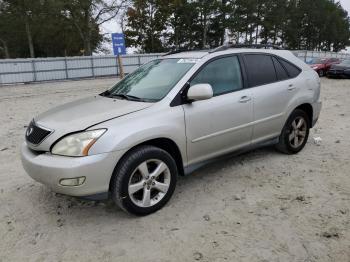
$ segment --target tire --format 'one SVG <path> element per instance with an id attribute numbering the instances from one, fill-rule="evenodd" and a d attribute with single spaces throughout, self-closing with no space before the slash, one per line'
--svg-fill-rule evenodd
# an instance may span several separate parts
<path id="1" fill-rule="evenodd" d="M 157 147 L 144 145 L 133 149 L 124 156 L 115 168 L 111 181 L 110 189 L 112 198 L 117 205 L 125 211 L 135 215 L 142 216 L 150 214 L 162 208 L 170 199 L 176 187 L 177 177 L 178 173 L 176 163 L 169 153 Z"/>
<path id="2" fill-rule="evenodd" d="M 324 69 L 323 71 L 322 69 L 318 71 L 318 73 L 319 77 L 323 77 L 325 74 Z"/>
<path id="3" fill-rule="evenodd" d="M 283 153 L 288 154 L 296 154 L 302 150 L 307 142 L 309 134 L 310 128 L 310 120 L 307 114 L 303 110 L 297 109 L 292 112 L 292 113 L 289 117 L 283 129 L 279 138 L 279 142 L 276 146 L 276 149 Z M 301 119 L 304 121 L 304 125 L 296 132 L 295 126 L 300 124 L 299 119 Z M 295 137 L 299 137 L 296 139 Z"/>

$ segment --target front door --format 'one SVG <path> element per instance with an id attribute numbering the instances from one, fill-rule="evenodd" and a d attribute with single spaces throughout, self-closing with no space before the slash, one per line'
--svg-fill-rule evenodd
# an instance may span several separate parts
<path id="1" fill-rule="evenodd" d="M 252 132 L 253 113 L 252 96 L 250 90 L 243 88 L 243 84 L 239 60 L 236 56 L 229 56 L 213 60 L 205 65 L 190 83 L 191 86 L 195 84 L 206 83 L 211 85 L 214 93 L 214 97 L 210 99 L 201 101 L 196 101 L 192 103 L 183 105 L 185 116 L 187 143 L 188 164 L 191 164 L 199 162 L 234 150 L 251 144 Z"/>

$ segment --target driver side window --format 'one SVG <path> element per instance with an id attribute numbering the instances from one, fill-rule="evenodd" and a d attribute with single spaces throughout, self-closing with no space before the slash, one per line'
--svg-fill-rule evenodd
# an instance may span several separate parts
<path id="1" fill-rule="evenodd" d="M 239 60 L 238 60 L 237 56 L 226 57 L 217 59 L 211 62 L 204 67 L 194 78 L 191 82 L 191 86 L 198 84 L 210 84 L 213 89 L 214 96 L 232 92 L 243 88 L 242 79 Z"/>

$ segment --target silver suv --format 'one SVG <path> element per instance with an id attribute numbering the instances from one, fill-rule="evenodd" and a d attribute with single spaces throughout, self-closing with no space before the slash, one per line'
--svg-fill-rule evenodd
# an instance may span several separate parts
<path id="1" fill-rule="evenodd" d="M 96 197 L 109 195 L 122 209 L 137 215 L 144 215 L 154 212 L 164 206 L 173 194 L 178 176 L 190 173 L 194 168 L 211 159 L 230 153 L 275 143 L 277 150 L 287 154 L 294 154 L 302 150 L 308 139 L 309 129 L 313 127 L 318 119 L 321 107 L 320 96 L 320 81 L 318 75 L 289 51 L 268 49 L 236 48 L 227 46 L 210 51 L 182 52 L 168 55 L 150 62 L 142 66 L 102 94 L 86 98 L 57 107 L 42 114 L 32 120 L 26 132 L 26 140 L 21 151 L 23 165 L 28 174 L 34 179 L 48 186 L 55 192 L 75 196 Z"/>

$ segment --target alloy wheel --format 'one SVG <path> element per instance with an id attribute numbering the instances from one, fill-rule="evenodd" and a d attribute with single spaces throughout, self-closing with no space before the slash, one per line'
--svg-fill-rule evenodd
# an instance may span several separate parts
<path id="1" fill-rule="evenodd" d="M 133 203 L 138 206 L 144 208 L 153 206 L 164 198 L 169 188 L 171 179 L 170 169 L 163 161 L 155 159 L 151 159 L 143 162 L 135 169 L 129 179 L 128 192 L 130 198 Z"/>
<path id="2" fill-rule="evenodd" d="M 295 118 L 291 125 L 289 136 L 289 142 L 291 146 L 291 147 L 296 148 L 300 147 L 304 142 L 306 137 L 307 131 L 307 124 L 306 120 L 302 117 L 298 116 L 300 117 Z"/>

